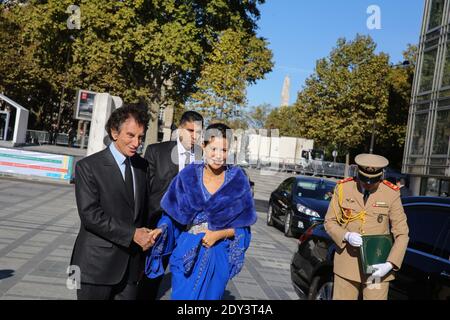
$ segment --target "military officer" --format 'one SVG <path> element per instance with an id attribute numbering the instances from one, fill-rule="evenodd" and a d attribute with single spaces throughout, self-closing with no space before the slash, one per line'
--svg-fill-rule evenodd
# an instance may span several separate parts
<path id="1" fill-rule="evenodd" d="M 400 198 L 399 188 L 386 180 L 382 180 L 383 176 L 383 170 L 389 163 L 387 159 L 381 156 L 372 154 L 359 154 L 355 159 L 358 169 L 356 177 L 342 180 L 337 184 L 325 218 L 324 228 L 336 244 L 337 248 L 334 259 L 334 279 L 333 300 L 356 300 L 360 295 L 365 300 L 386 300 L 388 295 L 389 281 L 394 279 L 393 271 L 400 270 L 409 239 L 407 221 Z M 361 235 L 376 235 L 392 233 L 394 242 L 386 262 L 371 266 L 374 271 L 371 275 L 367 275 L 362 272 L 359 258 L 362 241 Z"/>

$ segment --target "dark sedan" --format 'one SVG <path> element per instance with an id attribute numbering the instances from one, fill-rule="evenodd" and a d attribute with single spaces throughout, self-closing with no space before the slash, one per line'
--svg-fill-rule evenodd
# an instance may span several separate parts
<path id="1" fill-rule="evenodd" d="M 402 267 L 396 274 L 396 279 L 390 283 L 389 299 L 431 299 L 450 300 L 450 199 L 434 197 L 407 197 L 402 200 L 404 208 L 408 221 L 410 239 Z M 325 230 L 321 222 L 306 231 L 300 238 L 297 252 L 293 256 L 291 263 L 291 279 L 295 290 L 301 298 L 313 300 L 328 300 L 332 299 L 333 281 L 333 260 L 336 246 Z"/>
<path id="2" fill-rule="evenodd" d="M 277 224 L 283 225 L 285 236 L 291 236 L 294 234 L 302 233 L 312 225 L 323 220 L 329 205 L 336 182 L 320 178 L 299 176 L 289 178 L 282 182 L 276 190 L 272 192 L 269 202 L 269 206 L 267 214 L 267 224 L 270 226 Z"/>

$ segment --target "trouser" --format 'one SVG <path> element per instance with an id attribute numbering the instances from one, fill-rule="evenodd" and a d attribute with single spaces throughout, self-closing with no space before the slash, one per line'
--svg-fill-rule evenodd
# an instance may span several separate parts
<path id="1" fill-rule="evenodd" d="M 389 282 L 383 282 L 372 284 L 361 283 L 349 280 L 341 277 L 335 274 L 334 277 L 333 296 L 333 300 L 357 300 L 361 295 L 364 300 L 387 300 L 389 287 Z"/>
<path id="2" fill-rule="evenodd" d="M 164 275 L 158 277 L 153 279 L 148 278 L 146 275 L 143 275 L 138 285 L 138 289 L 137 300 L 156 300 L 158 297 L 159 288 L 163 279 Z M 165 271 L 168 265 L 170 256 L 164 256 L 163 259 L 163 265 Z"/>
<path id="3" fill-rule="evenodd" d="M 84 283 L 81 283 L 81 288 L 77 290 L 77 299 L 80 300 L 135 300 L 137 293 L 137 284 L 133 284 L 124 282 L 126 283 L 120 283 L 117 285 L 100 285 Z"/>
<path id="4" fill-rule="evenodd" d="M 136 300 L 137 294 L 137 282 L 133 282 L 129 281 L 130 269 L 130 262 L 129 260 L 127 268 L 122 279 L 118 284 L 112 285 L 108 285 L 88 283 L 81 282 L 80 288 L 77 291 L 77 299 L 80 300 Z"/>

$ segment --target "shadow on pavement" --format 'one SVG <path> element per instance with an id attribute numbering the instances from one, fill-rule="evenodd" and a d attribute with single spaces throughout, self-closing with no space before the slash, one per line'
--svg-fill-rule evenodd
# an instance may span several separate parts
<path id="1" fill-rule="evenodd" d="M 8 278 L 14 276 L 14 270 L 8 269 L 4 269 L 6 270 L 0 270 L 0 280 Z"/>
<path id="2" fill-rule="evenodd" d="M 256 210 L 257 211 L 263 212 L 267 212 L 269 204 L 269 201 L 267 200 L 254 199 Z"/>
<path id="3" fill-rule="evenodd" d="M 224 300 L 236 300 L 236 298 L 229 290 L 225 290 L 224 294 L 222 298 Z"/>

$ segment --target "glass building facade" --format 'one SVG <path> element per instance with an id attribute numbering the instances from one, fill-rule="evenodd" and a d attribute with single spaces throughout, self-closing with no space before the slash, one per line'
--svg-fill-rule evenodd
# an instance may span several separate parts
<path id="1" fill-rule="evenodd" d="M 414 195 L 447 196 L 450 192 L 450 72 L 450 0 L 426 0 L 424 10 L 415 77 L 409 114 L 404 158 L 402 171 L 410 175 L 410 189 Z"/>

